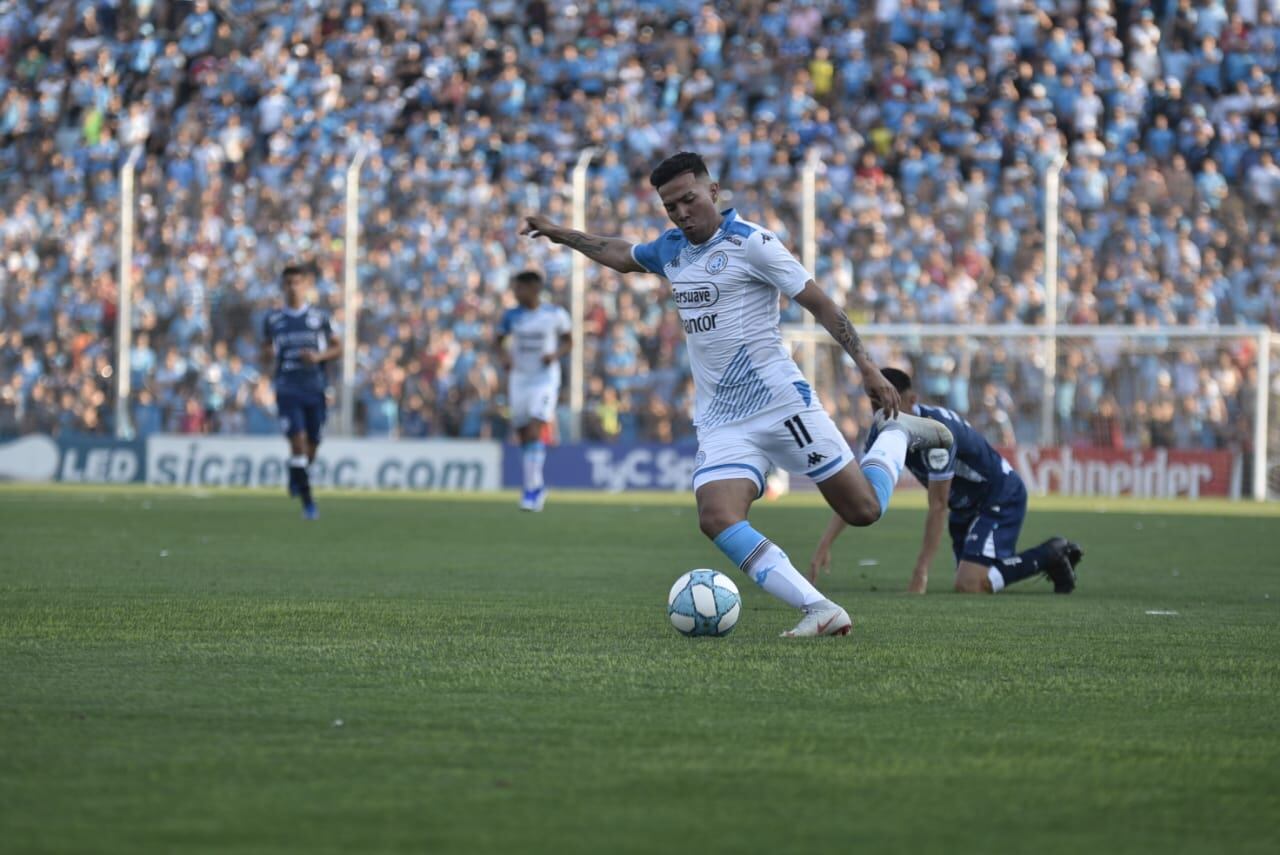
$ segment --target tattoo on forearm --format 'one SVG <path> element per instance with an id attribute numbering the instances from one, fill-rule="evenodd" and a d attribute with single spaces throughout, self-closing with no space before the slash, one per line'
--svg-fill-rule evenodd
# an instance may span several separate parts
<path id="1" fill-rule="evenodd" d="M 859 335 L 846 315 L 841 313 L 836 320 L 832 332 L 835 338 L 849 355 L 856 359 L 865 355 L 865 351 Z"/>
<path id="2" fill-rule="evenodd" d="M 598 258 L 599 254 L 603 253 L 607 246 L 607 241 L 602 238 L 598 238 L 579 232 L 572 232 L 562 240 L 563 245 L 567 246 L 584 254 L 594 259 Z"/>

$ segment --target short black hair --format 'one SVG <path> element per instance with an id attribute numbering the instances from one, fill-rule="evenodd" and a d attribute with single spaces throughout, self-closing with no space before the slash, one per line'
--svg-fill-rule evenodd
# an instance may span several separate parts
<path id="1" fill-rule="evenodd" d="M 283 282 L 291 276 L 298 275 L 305 275 L 312 272 L 312 266 L 298 262 L 286 264 L 281 273 L 281 281 Z"/>
<path id="2" fill-rule="evenodd" d="M 527 283 L 542 286 L 544 280 L 541 273 L 535 270 L 527 269 L 516 274 L 513 278 L 513 283 Z"/>
<path id="3" fill-rule="evenodd" d="M 652 172 L 649 180 L 652 187 L 658 188 L 685 172 L 692 172 L 696 178 L 710 175 L 704 159 L 698 153 L 687 151 L 681 151 L 663 160 Z"/>
<path id="4" fill-rule="evenodd" d="M 910 376 L 905 372 L 896 368 L 889 367 L 881 369 L 881 373 L 895 388 L 901 394 L 906 393 L 912 389 L 912 384 Z"/>

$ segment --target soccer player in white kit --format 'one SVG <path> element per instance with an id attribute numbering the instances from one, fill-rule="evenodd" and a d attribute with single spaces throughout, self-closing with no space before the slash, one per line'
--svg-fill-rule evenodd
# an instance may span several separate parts
<path id="1" fill-rule="evenodd" d="M 764 492 L 766 474 L 772 465 L 811 477 L 833 510 L 852 526 L 867 526 L 883 516 L 909 450 L 952 446 L 951 433 L 940 423 L 899 413 L 899 394 L 873 363 L 846 314 L 817 286 L 808 272 L 770 231 L 716 206 L 718 189 L 699 154 L 683 151 L 662 162 L 649 177 L 675 227 L 643 245 L 566 229 L 541 216 L 529 216 L 521 232 L 567 246 L 619 272 L 651 272 L 667 279 L 684 328 L 695 385 L 695 422 L 699 444 L 693 481 L 701 531 L 762 589 L 803 612 L 800 622 L 783 636 L 800 637 L 849 634 L 852 623 L 846 610 L 825 597 L 795 567 L 785 553 L 746 521 L 751 504 Z M 877 415 L 880 436 L 858 466 L 850 448 L 783 345 L 779 325 L 779 293 L 786 294 L 815 316 L 854 360 L 869 395 L 884 407 Z"/>
<path id="2" fill-rule="evenodd" d="M 546 490 L 543 475 L 546 453 L 542 438 L 544 426 L 554 419 L 561 383 L 560 359 L 572 348 L 571 323 L 568 313 L 561 307 L 541 302 L 542 275 L 535 271 L 523 271 L 512 279 L 512 288 L 518 305 L 504 313 L 499 324 L 497 342 L 500 359 L 508 369 L 509 399 L 512 420 L 522 447 L 523 489 L 520 508 L 527 511 L 542 511 Z M 513 340 L 509 350 L 505 343 L 509 335 Z"/>

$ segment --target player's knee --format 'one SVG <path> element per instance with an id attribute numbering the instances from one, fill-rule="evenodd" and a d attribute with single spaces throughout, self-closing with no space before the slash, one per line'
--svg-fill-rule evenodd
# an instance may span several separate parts
<path id="1" fill-rule="evenodd" d="M 705 507 L 699 509 L 699 527 L 706 537 L 714 540 L 719 534 L 738 522 L 743 518 L 725 508 L 715 507 Z"/>
<path id="2" fill-rule="evenodd" d="M 881 510 L 878 500 L 873 497 L 860 497 L 844 502 L 837 510 L 843 520 L 849 525 L 859 527 L 871 526 L 881 518 Z"/>
<path id="3" fill-rule="evenodd" d="M 986 593 L 990 591 L 986 580 L 963 574 L 956 577 L 954 588 L 957 593 Z"/>

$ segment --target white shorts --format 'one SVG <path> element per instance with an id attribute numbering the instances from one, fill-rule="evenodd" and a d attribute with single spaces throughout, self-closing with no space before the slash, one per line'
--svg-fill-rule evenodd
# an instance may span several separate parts
<path id="1" fill-rule="evenodd" d="M 693 476 L 693 489 L 714 481 L 741 478 L 753 479 L 763 495 L 767 472 L 775 467 L 793 474 L 804 474 L 817 483 L 832 477 L 855 459 L 851 448 L 832 420 L 816 400 L 807 406 L 801 405 L 790 411 L 776 409 L 748 420 L 698 431 L 699 446 Z"/>
<path id="2" fill-rule="evenodd" d="M 513 426 L 522 427 L 535 419 L 549 424 L 554 421 L 559 392 L 558 385 L 551 383 L 522 384 L 513 382 L 509 386 L 509 397 Z"/>

